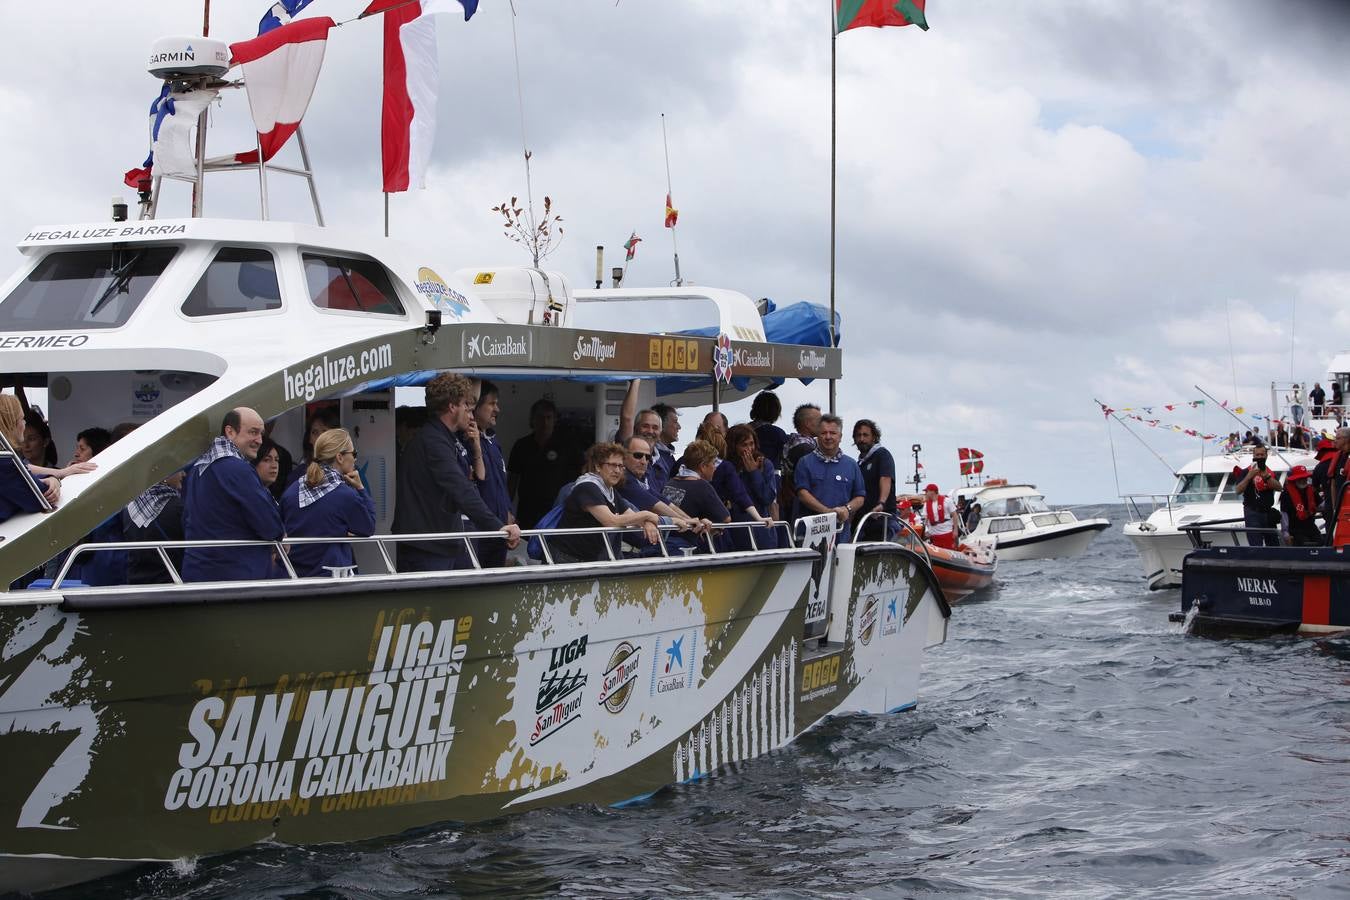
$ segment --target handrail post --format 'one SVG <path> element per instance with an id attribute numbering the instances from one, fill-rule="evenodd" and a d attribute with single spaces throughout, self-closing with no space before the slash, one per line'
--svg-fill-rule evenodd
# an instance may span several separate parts
<path id="1" fill-rule="evenodd" d="M 156 549 L 166 571 L 170 576 L 172 583 L 179 585 L 183 584 L 181 577 L 172 563 L 165 548 L 161 545 Z"/>
<path id="2" fill-rule="evenodd" d="M 273 543 L 279 555 L 279 558 L 290 579 L 294 580 L 299 578 L 289 559 L 282 542 L 278 541 Z"/>
<path id="3" fill-rule="evenodd" d="M 386 566 L 387 574 L 396 574 L 396 568 L 392 558 L 389 554 L 383 537 L 379 537 L 375 542 L 381 554 L 383 560 Z"/>

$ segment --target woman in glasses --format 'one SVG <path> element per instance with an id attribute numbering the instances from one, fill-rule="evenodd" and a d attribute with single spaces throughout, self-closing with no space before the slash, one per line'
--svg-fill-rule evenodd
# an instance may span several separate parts
<path id="1" fill-rule="evenodd" d="M 373 502 L 365 490 L 356 467 L 357 456 L 350 434 L 338 427 L 317 435 L 306 474 L 286 489 L 280 503 L 288 537 L 323 537 L 370 536 L 375 532 L 376 516 Z M 290 549 L 289 558 L 299 577 L 335 575 L 336 570 L 355 566 L 350 543 L 316 544 L 294 544 Z"/>
<path id="2" fill-rule="evenodd" d="M 564 504 L 558 528 L 579 528 L 641 526 L 647 541 L 656 542 L 660 518 L 656 513 L 638 510 L 627 503 L 617 490 L 626 475 L 623 447 L 614 443 L 600 443 L 591 447 L 587 454 L 587 471 L 576 480 Z M 556 562 L 591 562 L 609 559 L 603 535 L 561 535 L 549 538 L 548 547 Z"/>

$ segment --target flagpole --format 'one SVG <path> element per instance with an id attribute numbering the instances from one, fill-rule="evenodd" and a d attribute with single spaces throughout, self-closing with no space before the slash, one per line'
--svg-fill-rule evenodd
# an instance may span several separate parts
<path id="1" fill-rule="evenodd" d="M 836 78 L 837 34 L 838 26 L 834 2 L 831 6 L 832 25 L 831 30 L 831 133 L 830 178 L 830 234 L 829 265 L 829 338 L 831 350 L 836 346 L 835 317 L 836 247 L 836 172 L 837 138 L 837 101 Z M 836 414 L 836 379 L 832 377 L 828 383 L 828 406 L 831 414 Z"/>
<path id="2" fill-rule="evenodd" d="M 191 216 L 195 218 L 202 216 L 204 188 L 206 131 L 208 127 L 208 112 L 204 109 L 198 117 L 195 152 L 196 168 L 196 179 L 193 185 L 191 200 Z M 210 0 L 204 0 L 202 36 L 209 38 Z"/>
<path id="3" fill-rule="evenodd" d="M 677 222 L 671 224 L 670 228 L 672 239 L 675 274 L 675 286 L 683 286 L 682 277 L 680 271 L 676 233 Z M 661 113 L 661 122 L 662 128 L 668 191 L 668 199 L 672 193 L 669 156 L 665 117 L 664 113 Z"/>

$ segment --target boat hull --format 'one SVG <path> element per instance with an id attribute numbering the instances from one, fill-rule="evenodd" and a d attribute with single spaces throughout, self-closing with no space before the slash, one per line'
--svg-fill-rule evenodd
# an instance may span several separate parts
<path id="1" fill-rule="evenodd" d="M 963 552 L 928 545 L 927 550 L 932 569 L 949 603 L 956 603 L 973 593 L 989 586 L 993 580 L 997 562 L 993 558 L 988 562 L 982 562 Z"/>
<path id="2" fill-rule="evenodd" d="M 1181 609 L 1189 618 L 1191 632 L 1202 634 L 1233 635 L 1264 635 L 1284 633 L 1325 634 L 1350 629 L 1350 559 L 1342 548 L 1316 547 L 1222 547 L 1193 551 L 1184 561 Z"/>
<path id="3" fill-rule="evenodd" d="M 0 606 L 0 750 L 8 764 L 0 788 L 0 887 L 18 890 L 50 889 L 135 864 L 220 853 L 265 840 L 302 844 L 364 839 L 441 821 L 472 821 L 542 806 L 626 801 L 780 747 L 827 714 L 858 709 L 882 711 L 914 704 L 923 648 L 945 638 L 945 607 L 922 560 L 900 547 L 841 550 L 829 603 L 838 641 L 814 650 L 801 642 L 809 586 L 821 578 L 813 551 L 787 551 L 604 565 L 345 579 L 70 592 L 61 603 Z"/>
<path id="4" fill-rule="evenodd" d="M 998 535 L 997 551 L 1000 560 L 1026 560 L 1077 556 L 1084 552 L 1097 535 L 1109 527 L 1109 521 L 1105 519 L 1078 520 L 1074 525 L 1053 528 L 1028 536 L 1008 539 Z"/>
<path id="5" fill-rule="evenodd" d="M 1179 587 L 1182 582 L 1182 566 L 1184 558 L 1195 548 L 1187 534 L 1177 531 L 1152 530 L 1148 531 L 1139 528 L 1139 522 L 1125 525 L 1124 533 L 1134 546 L 1139 557 L 1147 586 L 1151 591 Z"/>

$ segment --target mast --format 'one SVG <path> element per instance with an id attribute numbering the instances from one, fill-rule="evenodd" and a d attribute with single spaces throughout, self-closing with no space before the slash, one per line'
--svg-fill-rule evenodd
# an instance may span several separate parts
<path id="1" fill-rule="evenodd" d="M 206 133 L 208 126 L 207 111 L 203 109 L 198 118 L 195 151 L 196 149 L 197 177 L 192 187 L 191 206 L 191 217 L 201 217 L 203 208 L 206 138 Z M 209 37 L 210 4 L 211 0 L 204 0 L 202 32 L 203 37 Z"/>
<path id="2" fill-rule="evenodd" d="M 835 317 L 836 244 L 836 169 L 837 147 L 837 99 L 836 82 L 837 36 L 838 26 L 834 3 L 831 7 L 831 85 L 830 195 L 829 282 L 829 341 L 831 349 L 836 346 Z M 836 379 L 830 378 L 828 385 L 828 405 L 830 414 L 836 414 Z"/>

